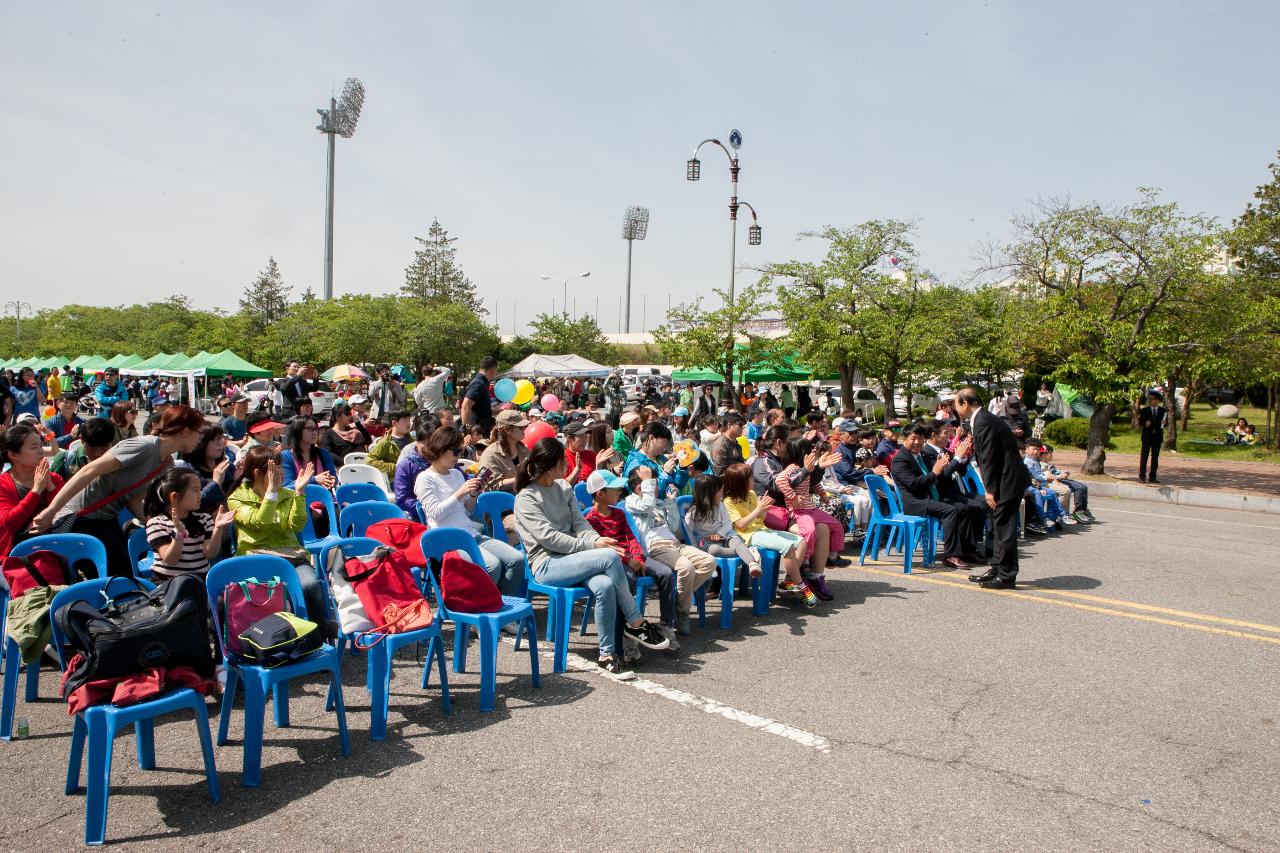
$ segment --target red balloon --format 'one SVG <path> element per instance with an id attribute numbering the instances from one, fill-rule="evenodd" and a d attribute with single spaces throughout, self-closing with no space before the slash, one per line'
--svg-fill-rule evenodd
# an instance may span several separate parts
<path id="1" fill-rule="evenodd" d="M 526 447 L 531 450 L 541 440 L 547 438 L 554 438 L 556 435 L 556 428 L 550 424 L 545 422 L 536 422 L 529 425 L 525 430 L 523 440 Z"/>

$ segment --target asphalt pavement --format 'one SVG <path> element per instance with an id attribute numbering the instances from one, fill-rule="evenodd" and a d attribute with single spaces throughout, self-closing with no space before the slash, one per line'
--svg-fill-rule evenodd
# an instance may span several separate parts
<path id="1" fill-rule="evenodd" d="M 388 740 L 370 742 L 363 661 L 347 659 L 344 672 L 353 754 L 342 759 L 319 680 L 293 692 L 291 729 L 267 727 L 261 788 L 240 786 L 242 713 L 236 708 L 230 744 L 216 749 L 223 800 L 208 802 L 190 717 L 176 716 L 156 728 L 158 771 L 139 771 L 132 736 L 117 739 L 107 840 L 139 849 L 380 850 L 416 847 L 553 849 L 1280 850 L 1280 590 L 1274 580 L 1280 521 L 1256 514 L 1097 498 L 1098 523 L 1025 544 L 1018 590 L 980 590 L 958 573 L 924 569 L 906 577 L 888 561 L 829 574 L 836 600 L 809 611 L 778 606 L 759 619 L 738 601 L 732 631 L 718 630 L 718 604 L 678 655 L 648 652 L 633 683 L 616 683 L 593 671 L 552 674 L 546 657 L 541 689 L 531 687 L 527 657 L 503 647 L 495 712 L 479 713 L 477 673 L 451 675 L 453 715 L 443 716 L 437 687 L 419 690 L 420 665 L 403 653 L 396 666 Z M 22 851 L 76 848 L 83 838 L 84 796 L 62 794 L 70 725 L 62 704 L 49 698 L 17 709 L 30 720 L 31 739 L 0 744 L 0 846 Z M 595 639 L 574 636 L 573 651 L 588 659 Z M 54 695 L 54 673 L 44 673 L 42 695 Z"/>

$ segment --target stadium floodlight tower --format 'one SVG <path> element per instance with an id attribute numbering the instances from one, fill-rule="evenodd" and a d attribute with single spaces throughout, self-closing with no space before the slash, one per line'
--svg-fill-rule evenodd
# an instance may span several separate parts
<path id="1" fill-rule="evenodd" d="M 622 229 L 622 237 L 627 241 L 628 249 L 627 274 L 626 278 L 625 295 L 624 332 L 630 333 L 630 305 L 631 295 L 632 249 L 633 241 L 646 239 L 649 218 L 649 211 L 646 207 L 634 206 L 628 206 L 625 211 Z"/>
<path id="2" fill-rule="evenodd" d="M 364 101 L 365 91 L 361 82 L 355 78 L 349 78 L 345 81 L 340 98 L 330 97 L 329 109 L 316 109 L 322 120 L 317 129 L 328 136 L 327 145 L 327 170 L 324 281 L 323 297 L 327 300 L 333 298 L 333 231 L 334 209 L 334 166 L 336 137 L 352 138 Z"/>

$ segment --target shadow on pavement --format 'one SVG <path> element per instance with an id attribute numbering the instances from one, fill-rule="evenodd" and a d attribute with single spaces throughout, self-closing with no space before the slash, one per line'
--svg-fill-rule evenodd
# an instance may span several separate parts
<path id="1" fill-rule="evenodd" d="M 1080 575 L 1061 575 L 1043 578 L 1039 578 L 1021 584 L 1022 587 L 1033 588 L 1064 590 L 1077 590 L 1098 589 L 1102 584 L 1098 579 Z"/>

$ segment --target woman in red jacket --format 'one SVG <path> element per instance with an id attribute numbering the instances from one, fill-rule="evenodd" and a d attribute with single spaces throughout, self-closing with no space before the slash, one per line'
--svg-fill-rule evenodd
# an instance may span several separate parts
<path id="1" fill-rule="evenodd" d="M 63 484 L 63 478 L 50 470 L 48 459 L 44 453 L 44 445 L 38 432 L 30 426 L 20 425 L 9 428 L 0 436 L 0 461 L 12 466 L 0 476 L 0 555 L 8 555 L 13 545 L 22 539 L 37 513 L 44 509 Z"/>

